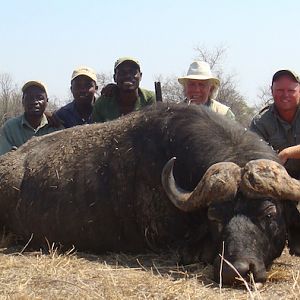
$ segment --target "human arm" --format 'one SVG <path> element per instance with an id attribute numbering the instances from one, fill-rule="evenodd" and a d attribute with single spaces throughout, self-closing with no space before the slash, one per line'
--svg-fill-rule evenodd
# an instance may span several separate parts
<path id="1" fill-rule="evenodd" d="M 101 92 L 101 96 L 110 97 L 111 97 L 117 92 L 118 88 L 117 84 L 111 83 L 108 84 L 102 88 Z"/>
<path id="2" fill-rule="evenodd" d="M 285 164 L 288 159 L 300 159 L 300 145 L 296 145 L 294 146 L 288 147 L 282 150 L 278 155 L 283 165 L 284 164 Z"/>
<path id="3" fill-rule="evenodd" d="M 227 117 L 230 119 L 235 120 L 235 116 L 233 112 L 232 112 L 230 108 L 229 108 L 226 114 L 226 118 Z"/>
<path id="4" fill-rule="evenodd" d="M 150 104 L 156 103 L 156 97 L 154 92 L 149 90 L 139 88 L 139 94 L 141 103 L 141 107 L 143 107 L 147 105 L 152 105 Z"/>
<path id="5" fill-rule="evenodd" d="M 93 106 L 92 117 L 92 121 L 96 123 L 99 122 L 105 122 L 105 120 L 102 116 L 102 110 L 100 100 L 101 102 L 100 98 L 104 96 L 100 96 L 95 102 Z"/>
<path id="6" fill-rule="evenodd" d="M 1 128 L 0 135 L 0 155 L 2 155 L 12 150 L 18 149 L 14 142 L 10 135 L 9 136 L 8 131 L 6 125 L 5 125 Z"/>
<path id="7" fill-rule="evenodd" d="M 61 127 L 62 125 L 63 127 L 63 121 L 59 118 L 55 112 L 45 111 L 44 113 L 50 126 L 57 128 Z"/>
<path id="8" fill-rule="evenodd" d="M 268 142 L 268 136 L 265 131 L 264 128 L 263 122 L 262 122 L 255 117 L 254 117 L 251 122 L 250 125 L 249 130 L 257 134 L 263 139 Z"/>

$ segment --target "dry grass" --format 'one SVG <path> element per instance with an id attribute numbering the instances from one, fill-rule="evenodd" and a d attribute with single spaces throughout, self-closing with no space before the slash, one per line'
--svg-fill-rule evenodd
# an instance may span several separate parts
<path id="1" fill-rule="evenodd" d="M 80 253 L 59 255 L 52 249 L 48 255 L 37 252 L 20 253 L 23 249 L 9 248 L 0 250 L 0 299 L 132 299 L 257 299 L 300 299 L 299 272 L 300 258 L 289 256 L 286 250 L 280 259 L 276 261 L 268 274 L 269 278 L 267 283 L 259 290 L 253 289 L 249 292 L 243 287 L 221 287 L 212 281 L 212 266 L 194 265 L 184 268 L 176 266 L 176 257 L 172 254 L 161 256 L 149 254 L 139 256 L 115 255 L 98 256 Z"/>

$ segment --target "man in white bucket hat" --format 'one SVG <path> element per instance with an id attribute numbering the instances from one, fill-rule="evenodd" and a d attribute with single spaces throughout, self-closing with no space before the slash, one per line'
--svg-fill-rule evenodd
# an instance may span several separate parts
<path id="1" fill-rule="evenodd" d="M 190 104 L 201 104 L 205 105 L 209 107 L 214 111 L 218 113 L 226 116 L 232 119 L 236 119 L 233 113 L 229 107 L 215 100 L 216 96 L 217 96 L 220 83 L 219 79 L 214 76 L 211 71 L 210 67 L 208 63 L 203 61 L 194 61 L 189 68 L 186 76 L 178 78 L 179 83 L 183 85 L 184 89 L 184 93 L 186 98 L 186 102 Z"/>

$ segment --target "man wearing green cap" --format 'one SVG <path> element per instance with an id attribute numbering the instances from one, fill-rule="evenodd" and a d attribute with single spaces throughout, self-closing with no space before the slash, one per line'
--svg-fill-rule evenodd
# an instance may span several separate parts
<path id="1" fill-rule="evenodd" d="M 296 73 L 290 70 L 279 70 L 273 75 L 271 89 L 274 103 L 263 108 L 253 119 L 250 126 L 250 129 L 258 134 L 278 152 L 300 143 L 300 111 L 299 107 L 300 99 L 300 78 Z M 290 175 L 296 178 L 300 179 L 300 160 L 287 157 L 289 152 L 288 150 L 285 150 L 284 158 L 285 166 Z"/>
<path id="2" fill-rule="evenodd" d="M 122 57 L 115 62 L 114 69 L 114 73 L 113 77 L 116 84 L 108 94 L 104 93 L 95 102 L 92 115 L 94 122 L 106 122 L 127 114 L 133 111 L 139 110 L 143 107 L 151 104 L 156 101 L 154 92 L 139 88 L 139 85 L 142 78 L 139 61 L 131 57 Z"/>
<path id="3" fill-rule="evenodd" d="M 24 109 L 24 114 L 6 121 L 0 131 L 0 155 L 4 154 L 12 149 L 16 149 L 32 137 L 44 135 L 63 128 L 64 127 L 52 127 L 48 122 L 44 112 L 48 103 L 47 90 L 45 85 L 39 81 L 27 81 L 22 88 L 23 95 L 22 98 L 22 102 Z"/>

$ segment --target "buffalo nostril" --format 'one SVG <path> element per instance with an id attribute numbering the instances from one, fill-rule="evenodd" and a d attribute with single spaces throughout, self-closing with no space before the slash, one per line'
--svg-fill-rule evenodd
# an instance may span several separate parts
<path id="1" fill-rule="evenodd" d="M 237 281 L 239 277 L 245 278 L 248 274 L 250 270 L 250 268 L 249 263 L 248 263 L 244 261 L 236 261 L 231 265 L 224 263 L 222 270 L 222 280 L 224 284 L 232 284 Z"/>
<path id="2" fill-rule="evenodd" d="M 244 278 L 249 273 L 250 267 L 249 263 L 244 261 L 238 261 L 233 264 L 234 267 L 237 271 L 240 276 Z M 238 276 L 237 273 L 236 276 Z"/>

